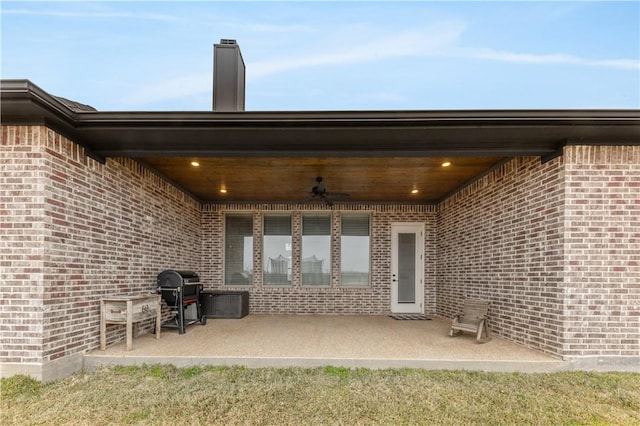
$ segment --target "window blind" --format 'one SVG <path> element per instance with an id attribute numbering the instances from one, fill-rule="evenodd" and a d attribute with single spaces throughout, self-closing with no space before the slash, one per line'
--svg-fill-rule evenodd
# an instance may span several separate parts
<path id="1" fill-rule="evenodd" d="M 303 215 L 302 228 L 303 235 L 308 236 L 322 236 L 331 235 L 331 217 L 326 215 Z"/>
<path id="2" fill-rule="evenodd" d="M 291 217 L 288 215 L 266 215 L 264 218 L 264 235 L 276 235 L 287 236 L 291 235 Z"/>
<path id="3" fill-rule="evenodd" d="M 227 236 L 253 236 L 253 217 L 250 215 L 226 215 L 226 224 L 225 231 Z"/>
<path id="4" fill-rule="evenodd" d="M 341 234 L 344 236 L 369 236 L 370 228 L 369 223 L 370 219 L 368 215 L 345 215 L 342 217 Z"/>

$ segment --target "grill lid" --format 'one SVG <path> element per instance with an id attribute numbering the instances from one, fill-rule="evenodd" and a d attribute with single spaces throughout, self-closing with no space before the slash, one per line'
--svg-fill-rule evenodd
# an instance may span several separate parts
<path id="1" fill-rule="evenodd" d="M 186 271 L 166 270 L 157 275 L 157 282 L 158 286 L 163 287 L 180 287 L 192 283 L 199 283 L 199 277 L 196 272 L 190 271 Z"/>

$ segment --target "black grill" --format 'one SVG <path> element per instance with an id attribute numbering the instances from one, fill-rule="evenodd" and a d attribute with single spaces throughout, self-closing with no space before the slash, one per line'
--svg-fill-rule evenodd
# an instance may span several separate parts
<path id="1" fill-rule="evenodd" d="M 192 271 L 186 271 L 166 270 L 157 275 L 158 291 L 169 308 L 174 315 L 173 318 L 163 323 L 162 327 L 178 328 L 180 334 L 184 334 L 186 326 L 199 322 L 203 325 L 206 324 L 206 316 L 203 315 L 200 300 L 200 293 L 202 289 L 198 275 Z M 185 318 L 185 308 L 195 303 L 197 318 Z"/>

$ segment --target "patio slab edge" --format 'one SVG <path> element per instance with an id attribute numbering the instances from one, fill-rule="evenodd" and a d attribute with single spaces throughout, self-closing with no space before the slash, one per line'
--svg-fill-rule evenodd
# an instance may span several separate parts
<path id="1" fill-rule="evenodd" d="M 179 367 L 202 366 L 241 366 L 249 368 L 288 368 L 292 367 L 311 368 L 330 366 L 349 368 L 390 369 L 409 368 L 431 370 L 460 370 L 494 372 L 547 373 L 572 370 L 571 362 L 557 360 L 547 361 L 516 361 L 458 360 L 414 359 L 378 359 L 366 358 L 362 359 L 344 358 L 310 358 L 288 357 L 215 357 L 181 356 L 168 357 L 164 356 L 120 356 L 91 354 L 84 357 L 84 371 L 93 371 L 102 367 L 162 364 L 170 364 Z"/>

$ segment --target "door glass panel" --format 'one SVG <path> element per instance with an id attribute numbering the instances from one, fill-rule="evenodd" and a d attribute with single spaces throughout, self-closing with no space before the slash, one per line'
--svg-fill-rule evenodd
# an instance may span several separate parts
<path id="1" fill-rule="evenodd" d="M 398 303 L 415 303 L 415 269 L 416 233 L 398 233 Z"/>

